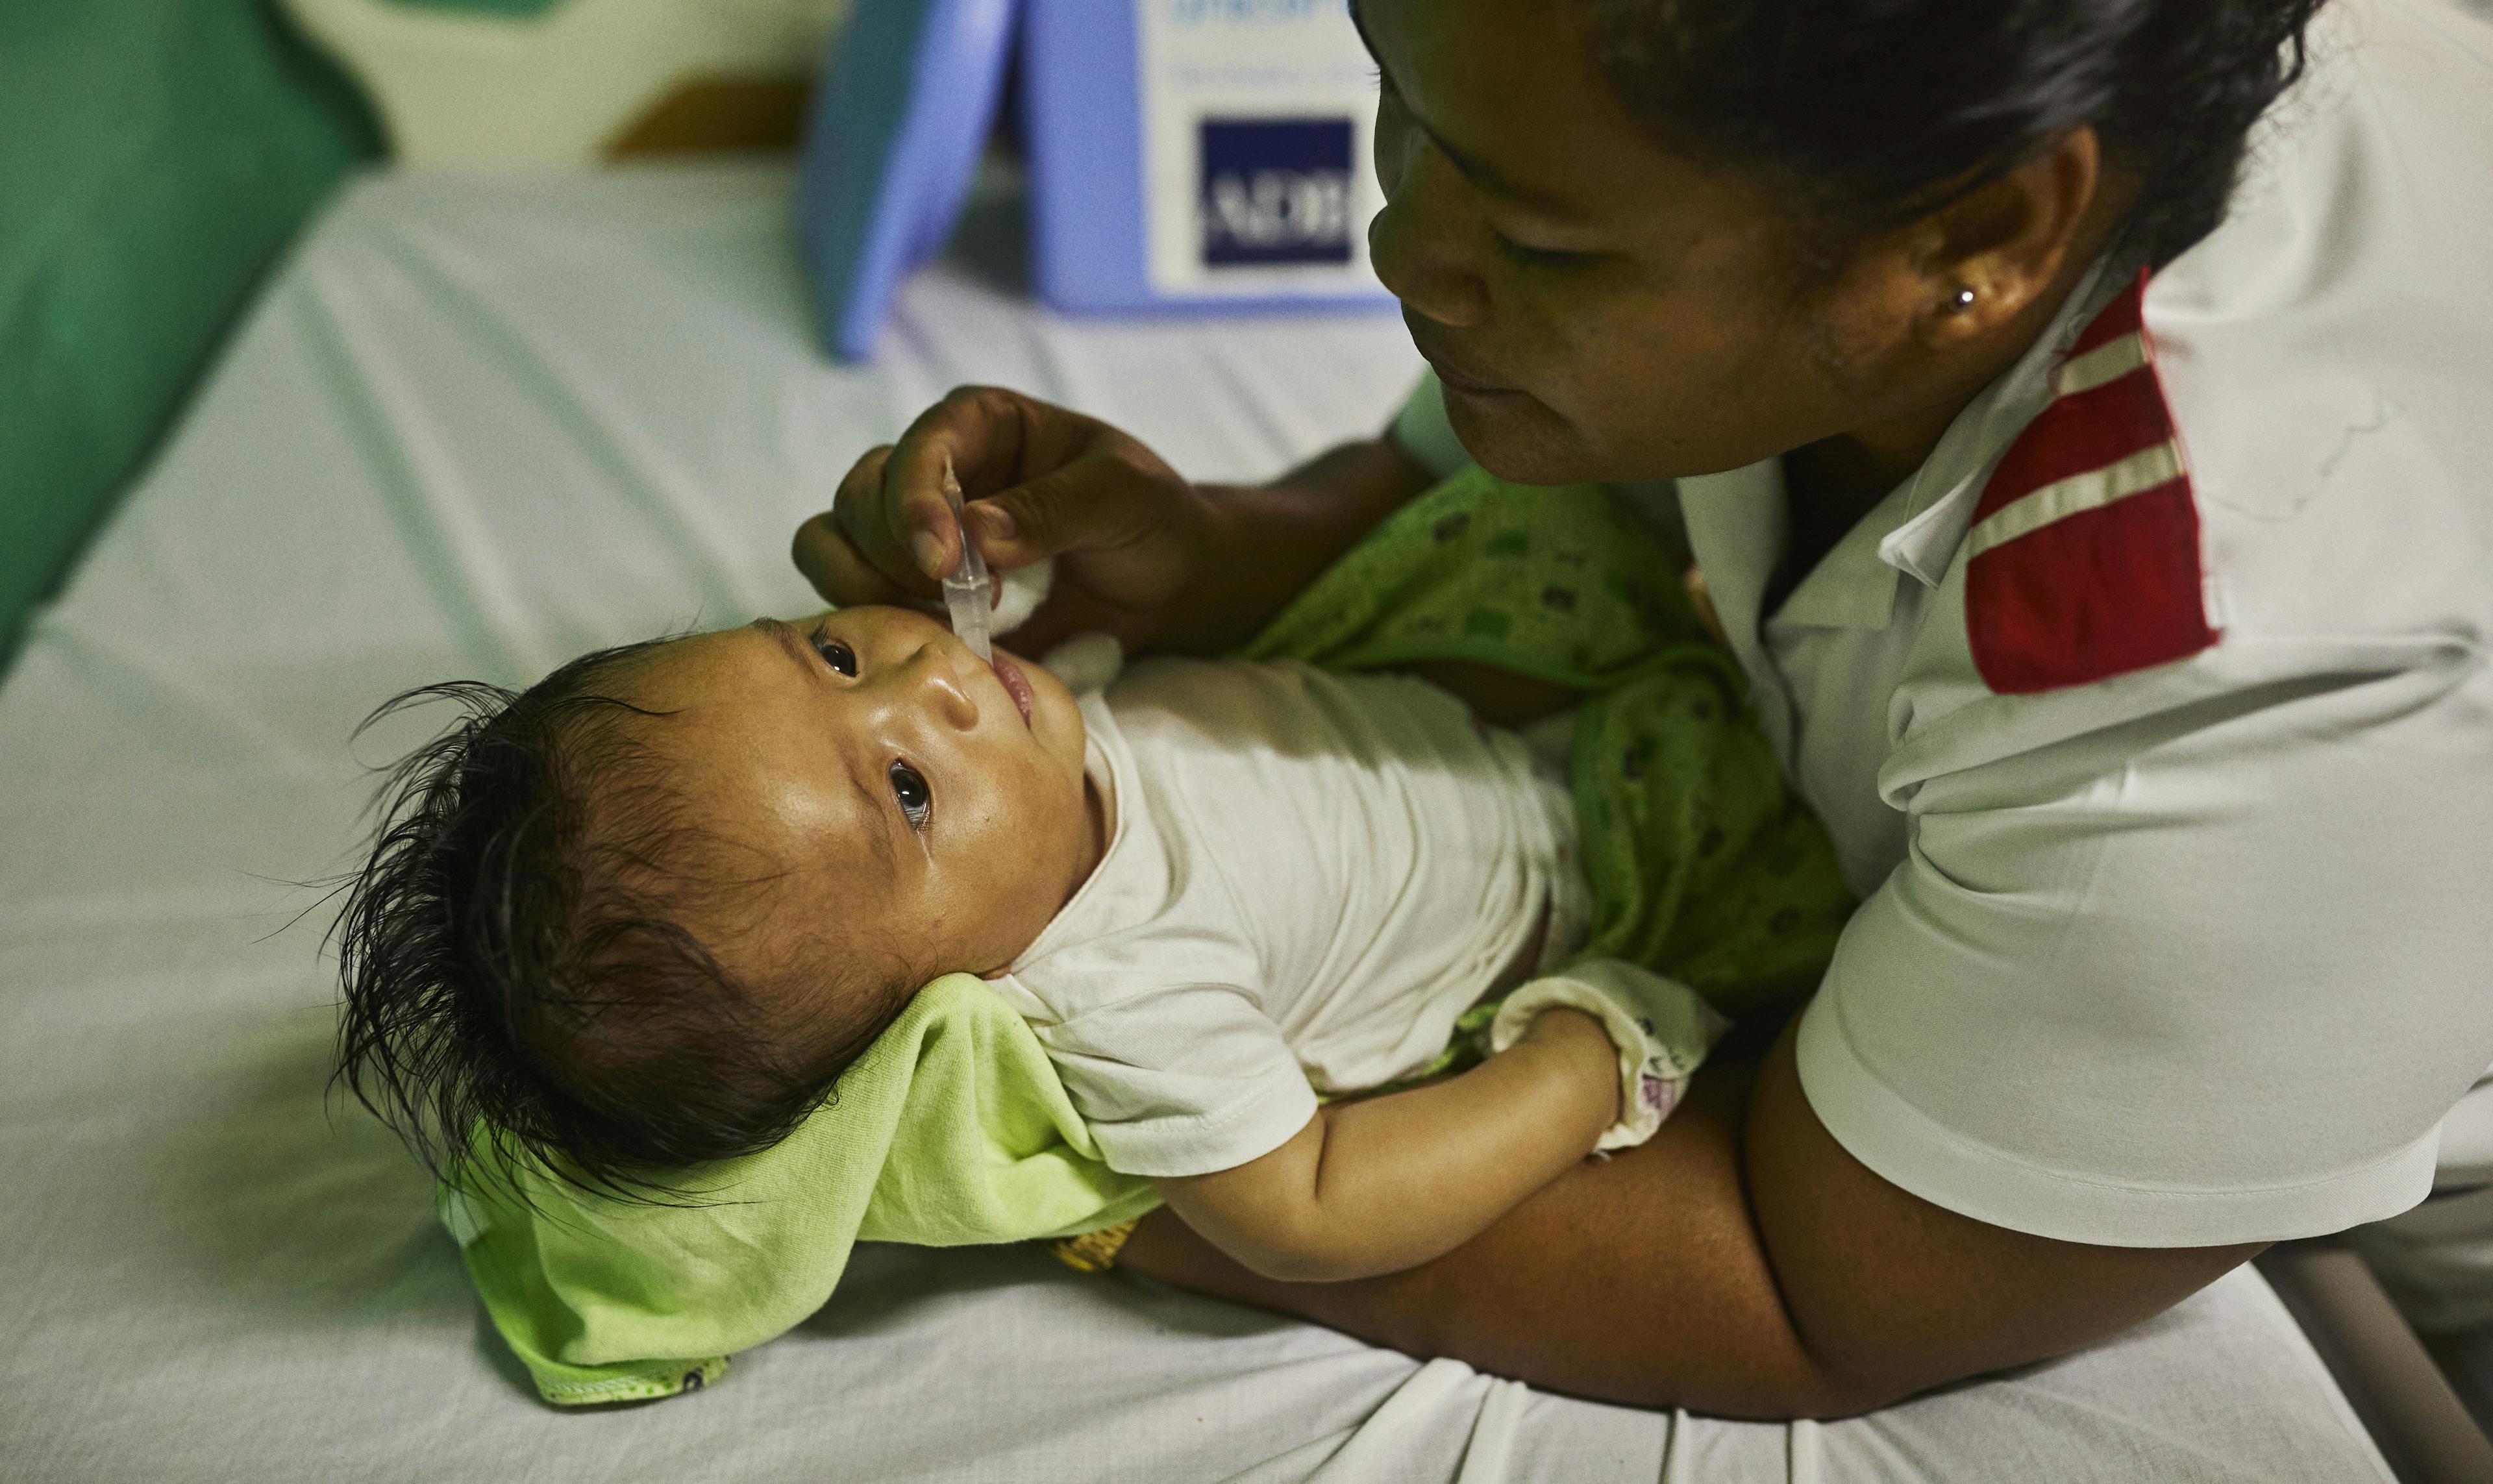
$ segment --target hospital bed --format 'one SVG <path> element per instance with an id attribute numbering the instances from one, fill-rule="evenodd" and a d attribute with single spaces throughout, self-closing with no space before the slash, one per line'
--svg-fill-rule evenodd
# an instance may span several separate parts
<path id="1" fill-rule="evenodd" d="M 542 1406 L 480 1315 L 417 1169 L 362 1112 L 324 1098 L 335 1001 L 316 881 L 352 862 L 370 765 L 413 740 L 403 728 L 346 743 L 361 715 L 398 689 L 457 674 L 518 684 L 587 646 L 803 607 L 784 546 L 856 454 L 958 380 L 1002 380 L 1112 418 L 1200 476 L 1249 477 L 1380 424 L 1417 366 L 1391 316 L 1191 324 L 1073 323 L 1044 315 L 1009 285 L 1009 202 L 978 205 L 953 255 L 907 286 L 881 364 L 836 369 L 814 353 L 787 240 L 788 171 L 773 163 L 715 163 L 551 174 L 372 173 L 343 192 L 260 298 L 169 443 L 28 635 L 0 699 L 0 1477 L 32 1480 L 360 1478 L 1051 1480 L 2162 1480 L 2334 1484 L 2392 1476 L 2356 1411 L 2270 1286 L 2250 1268 L 2096 1350 L 1837 1423 L 1754 1424 L 1601 1407 L 1125 1278 L 1082 1278 L 1033 1251 L 865 1249 L 826 1308 L 707 1391 L 644 1407 L 567 1415 Z"/>
<path id="2" fill-rule="evenodd" d="M 413 739 L 403 729 L 346 744 L 356 720 L 389 693 L 454 673 L 518 683 L 586 646 L 803 606 L 784 542 L 854 457 L 957 380 L 1006 381 L 1127 425 L 1194 474 L 1250 478 L 1379 422 L 1417 366 L 1392 318 L 1069 324 L 1028 304 L 1008 177 L 980 198 L 947 260 L 908 286 L 877 368 L 836 370 L 812 352 L 788 239 L 785 167 L 714 163 L 588 173 L 368 173 L 332 200 L 217 355 L 215 368 L 0 680 L 0 1480 L 498 1478 L 1000 1480 L 2375 1480 L 2493 1477 L 2483 1443 L 2359 1264 L 2330 1245 L 2281 1253 L 2103 1348 L 1838 1424 L 1756 1425 L 1594 1406 L 1127 1279 L 1083 1279 L 1033 1252 L 865 1249 L 829 1306 L 708 1391 L 647 1407 L 563 1415 L 541 1406 L 473 1302 L 417 1170 L 364 1113 L 323 1096 L 335 1005 L 318 880 L 352 862 L 372 764 Z M 0 21 L 0 635 L 179 400 L 268 254 L 373 138 L 338 87 L 235 0 L 86 0 Z M 24 193 L 28 149 L 91 163 Z M 66 24 L 94 44 L 34 57 L 25 44 Z"/>

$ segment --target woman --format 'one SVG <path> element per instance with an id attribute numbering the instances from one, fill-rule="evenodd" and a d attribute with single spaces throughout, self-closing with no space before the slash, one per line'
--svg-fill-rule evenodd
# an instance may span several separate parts
<path id="1" fill-rule="evenodd" d="M 2493 41 L 2455 14 L 2392 0 L 2311 20 L 2312 0 L 1901 1 L 1874 8 L 1820 0 L 1359 0 L 1381 80 L 1373 260 L 1434 371 L 1388 436 L 1337 450 L 1261 489 L 1193 487 L 1116 429 L 1003 391 L 959 391 L 864 460 L 797 541 L 797 561 L 835 603 L 928 593 L 954 552 L 936 489 L 947 456 L 975 490 L 967 530 L 999 568 L 1057 556 L 1057 596 L 1030 638 L 1103 627 L 1146 647 L 1211 649 L 1246 636 L 1359 534 L 1465 457 L 1521 482 L 1675 479 L 1690 546 L 1773 739 L 1865 898 L 1819 993 L 1754 1067 L 1721 1066 L 1649 1146 L 1576 1172 L 1464 1249 L 1409 1274 L 1323 1288 L 1256 1280 L 1163 1216 L 1135 1233 L 1124 1261 L 1167 1279 L 1587 1396 L 1757 1416 L 1836 1415 L 2088 1344 L 2166 1308 L 2272 1242 L 2390 1216 L 2427 1192 L 2438 1119 L 2493 1058 Z"/>

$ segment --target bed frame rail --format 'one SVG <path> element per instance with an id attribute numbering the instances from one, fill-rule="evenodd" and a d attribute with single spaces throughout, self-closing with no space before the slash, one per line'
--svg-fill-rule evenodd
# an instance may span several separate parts
<path id="1" fill-rule="evenodd" d="M 2493 1484 L 2493 1447 L 2418 1337 L 2357 1254 L 2343 1245 L 2325 1239 L 2279 1244 L 2258 1260 L 2258 1266 L 2310 1340 L 2401 1484 Z"/>

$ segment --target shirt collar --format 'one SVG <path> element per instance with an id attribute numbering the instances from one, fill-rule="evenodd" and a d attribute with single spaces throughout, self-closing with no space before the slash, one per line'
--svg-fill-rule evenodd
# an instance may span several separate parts
<path id="1" fill-rule="evenodd" d="M 2065 300 L 2051 324 L 2016 365 L 1990 384 L 1954 419 L 1928 459 L 1902 486 L 1906 498 L 1877 543 L 1877 559 L 1930 588 L 1937 587 L 1965 538 L 1988 472 L 2014 438 L 2052 400 L 2052 373 L 2083 329 L 2125 282 L 2108 270 L 2108 259 L 2098 258 Z M 1861 524 L 1871 528 L 1885 505 Z"/>
<path id="2" fill-rule="evenodd" d="M 1879 567 L 1884 553 L 1883 537 L 1906 519 L 1916 482 L 1909 479 L 1891 491 L 1836 543 L 1787 597 L 1768 621 L 1773 625 L 1821 628 L 1880 629 L 1892 621 L 1897 591 L 1895 574 Z"/>
<path id="3" fill-rule="evenodd" d="M 2099 259 L 2072 291 L 2046 331 L 2016 364 L 1985 389 L 1954 419 L 1928 459 L 1839 541 L 1782 605 L 1772 621 L 1779 626 L 1882 629 L 1893 619 L 1898 573 L 1933 588 L 1943 579 L 1964 540 L 1986 475 L 2005 448 L 2051 399 L 2051 373 L 2074 339 L 2123 282 Z M 1677 483 L 1690 543 L 1704 571 L 1721 615 L 1747 662 L 1741 630 L 1755 634 L 1765 583 L 1782 556 L 1787 534 L 1787 511 L 1779 457 L 1720 473 L 1683 478 Z"/>

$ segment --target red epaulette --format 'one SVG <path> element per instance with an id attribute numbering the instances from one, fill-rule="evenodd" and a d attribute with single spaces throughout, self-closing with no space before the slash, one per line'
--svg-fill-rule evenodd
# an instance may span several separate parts
<path id="1" fill-rule="evenodd" d="M 2218 637 L 2206 615 L 2198 512 L 2141 314 L 2147 273 L 2089 322 L 2054 374 L 2054 400 L 2012 444 L 1983 489 L 1967 540 L 1966 621 L 1972 658 L 1984 682 L 1997 694 L 2030 694 L 2078 685 L 2187 657 L 2212 645 Z"/>

